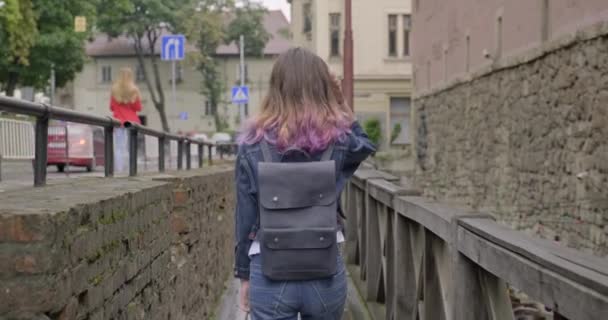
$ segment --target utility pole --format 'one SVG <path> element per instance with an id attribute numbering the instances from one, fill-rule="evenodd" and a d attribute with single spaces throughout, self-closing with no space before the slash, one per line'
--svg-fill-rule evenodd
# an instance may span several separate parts
<path id="1" fill-rule="evenodd" d="M 245 43 L 244 36 L 240 34 L 240 46 L 239 44 L 240 52 L 240 85 L 242 89 L 245 85 L 245 68 L 244 49 Z M 239 115 L 240 123 L 243 124 L 245 120 L 245 104 L 241 103 L 239 106 Z"/>
<path id="2" fill-rule="evenodd" d="M 354 110 L 354 51 L 353 44 L 352 21 L 352 4 L 351 0 L 345 0 L 345 24 L 344 45 L 343 78 L 342 88 L 345 98 L 350 107 Z"/>
<path id="3" fill-rule="evenodd" d="M 174 59 L 172 59 L 172 82 L 171 80 L 172 86 L 172 104 L 173 110 L 177 110 L 176 91 L 176 60 Z"/>

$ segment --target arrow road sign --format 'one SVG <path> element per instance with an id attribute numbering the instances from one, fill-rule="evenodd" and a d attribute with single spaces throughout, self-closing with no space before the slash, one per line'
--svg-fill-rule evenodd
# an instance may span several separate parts
<path id="1" fill-rule="evenodd" d="M 185 56 L 185 35 L 170 35 L 162 37 L 161 56 L 161 60 L 169 61 L 174 60 L 183 60 Z"/>
<path id="2" fill-rule="evenodd" d="M 235 104 L 248 104 L 249 102 L 249 88 L 246 86 L 236 86 L 232 88 L 232 103 Z"/>

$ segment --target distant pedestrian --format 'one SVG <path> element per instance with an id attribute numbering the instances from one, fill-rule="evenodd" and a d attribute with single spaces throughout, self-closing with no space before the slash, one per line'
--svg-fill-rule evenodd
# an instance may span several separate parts
<path id="1" fill-rule="evenodd" d="M 252 320 L 294 320 L 298 319 L 321 320 L 342 319 L 347 292 L 346 269 L 337 245 L 344 241 L 339 195 L 362 161 L 375 151 L 375 147 L 354 118 L 353 112 L 345 102 L 339 83 L 321 58 L 303 48 L 294 48 L 279 57 L 272 70 L 269 90 L 260 113 L 242 132 L 236 166 L 236 257 L 235 276 L 241 279 L 240 302 L 242 309 L 251 313 Z"/>
<path id="2" fill-rule="evenodd" d="M 113 114 L 113 117 L 123 123 L 128 122 L 140 124 L 140 120 L 137 114 L 142 109 L 140 92 L 134 81 L 132 70 L 129 67 L 121 69 L 117 80 L 113 83 L 111 91 L 111 97 L 110 108 Z M 128 131 L 123 127 L 115 129 L 114 142 L 114 150 L 115 172 L 121 172 L 127 171 L 128 157 Z"/>

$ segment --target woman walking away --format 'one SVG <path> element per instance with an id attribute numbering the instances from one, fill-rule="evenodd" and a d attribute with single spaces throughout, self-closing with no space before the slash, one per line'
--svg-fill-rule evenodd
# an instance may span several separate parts
<path id="1" fill-rule="evenodd" d="M 235 276 L 241 279 L 240 298 L 241 308 L 250 313 L 252 320 L 297 320 L 299 315 L 303 320 L 341 320 L 347 292 L 346 270 L 337 245 L 344 241 L 339 195 L 361 162 L 374 152 L 375 148 L 354 118 L 352 110 L 345 103 L 339 84 L 322 59 L 303 48 L 294 48 L 281 55 L 273 67 L 269 89 L 260 114 L 245 126 L 239 140 L 240 145 L 236 166 L 237 205 L 236 210 L 236 255 Z"/>
<path id="2" fill-rule="evenodd" d="M 123 123 L 128 122 L 140 124 L 140 120 L 137 114 L 142 109 L 140 92 L 133 79 L 133 74 L 131 68 L 122 68 L 120 72 L 118 79 L 112 84 L 110 108 L 113 114 L 113 117 Z M 128 131 L 124 128 L 115 128 L 114 145 L 115 172 L 123 172 L 127 170 L 128 158 Z"/>

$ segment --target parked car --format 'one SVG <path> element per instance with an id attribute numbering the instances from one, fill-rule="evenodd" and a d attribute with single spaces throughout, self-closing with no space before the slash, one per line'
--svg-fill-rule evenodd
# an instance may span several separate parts
<path id="1" fill-rule="evenodd" d="M 48 153 L 47 166 L 56 166 L 59 172 L 63 172 L 67 166 L 85 167 L 88 172 L 92 172 L 97 165 L 104 165 L 105 161 L 104 156 L 104 136 L 103 129 L 86 125 L 69 123 L 64 123 L 58 122 L 49 126 L 47 147 Z"/>

